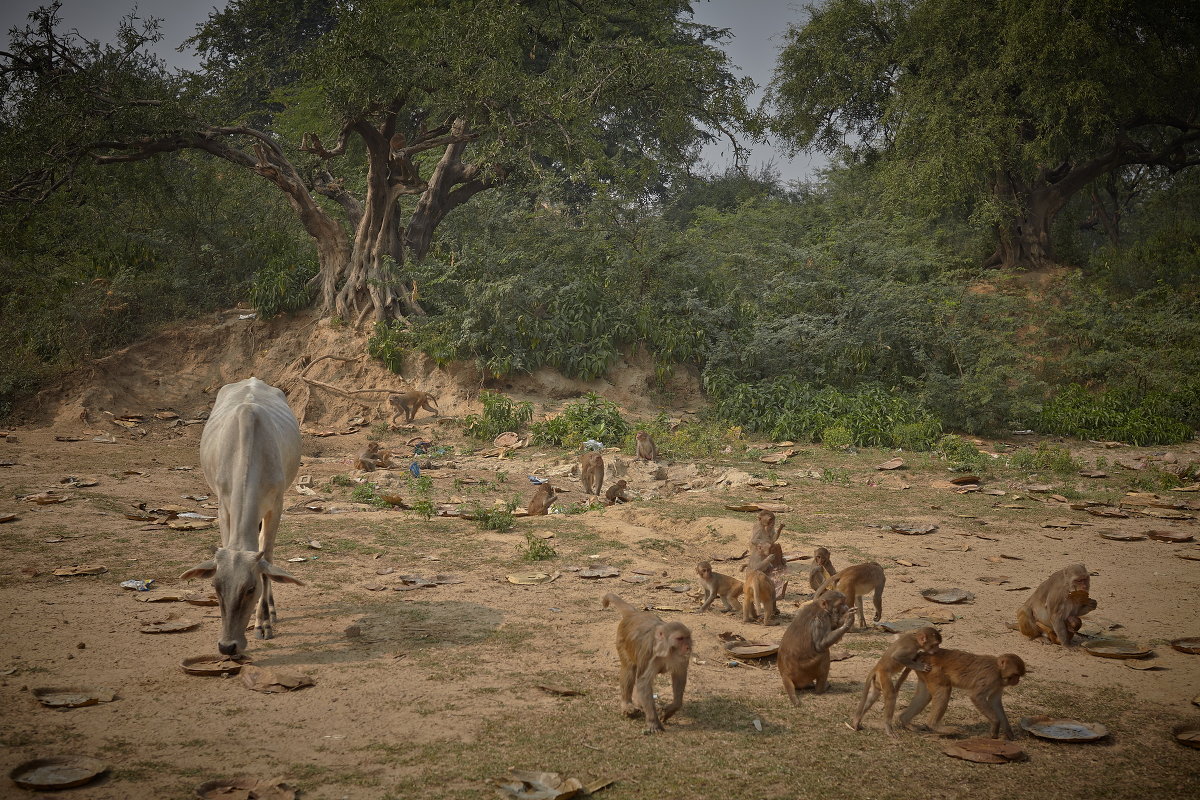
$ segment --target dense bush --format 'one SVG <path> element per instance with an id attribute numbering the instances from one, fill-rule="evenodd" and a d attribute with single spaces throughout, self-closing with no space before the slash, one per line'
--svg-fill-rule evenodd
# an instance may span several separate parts
<path id="1" fill-rule="evenodd" d="M 1128 388 L 1091 392 L 1077 384 L 1072 384 L 1048 402 L 1034 421 L 1035 429 L 1046 434 L 1066 435 L 1093 440 L 1116 440 L 1138 445 L 1169 444 L 1192 440 L 1193 428 L 1178 419 L 1185 416 L 1194 418 L 1196 407 L 1188 408 L 1188 403 L 1200 401 L 1197 386 L 1200 382 L 1194 381 L 1173 394 L 1152 392 L 1140 393 Z"/>
<path id="2" fill-rule="evenodd" d="M 505 432 L 519 432 L 531 422 L 533 412 L 532 403 L 525 401 L 515 401 L 501 394 L 483 390 L 479 396 L 484 409 L 481 415 L 472 414 L 464 417 L 464 430 L 466 434 L 480 440 L 490 440 Z"/>
<path id="3" fill-rule="evenodd" d="M 531 430 L 536 442 L 570 448 L 579 448 L 584 441 L 591 439 L 599 441 L 608 446 L 620 445 L 630 434 L 630 426 L 622 417 L 616 404 L 594 393 L 589 393 L 579 400 L 566 404 L 559 415 L 532 425 Z"/>

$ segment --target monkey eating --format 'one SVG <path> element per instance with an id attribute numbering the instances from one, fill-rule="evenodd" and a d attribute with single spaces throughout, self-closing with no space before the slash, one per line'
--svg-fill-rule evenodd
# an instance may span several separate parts
<path id="1" fill-rule="evenodd" d="M 651 462 L 658 462 L 658 453 L 657 448 L 649 434 L 644 431 L 638 431 L 635 436 L 636 440 L 636 451 L 635 458 Z"/>
<path id="2" fill-rule="evenodd" d="M 613 504 L 628 502 L 629 498 L 626 493 L 627 483 L 626 479 L 620 479 L 605 492 L 605 501 L 607 505 L 615 505 Z"/>
<path id="3" fill-rule="evenodd" d="M 417 413 L 423 408 L 437 416 L 441 413 L 437 408 L 436 397 L 431 393 L 413 390 L 402 394 L 394 394 L 389 397 L 389 401 L 394 410 L 391 423 L 392 427 L 397 427 L 397 419 L 402 412 L 405 416 L 404 424 L 408 425 L 412 423 Z"/>
<path id="4" fill-rule="evenodd" d="M 664 732 L 664 724 L 682 705 L 692 645 L 691 631 L 681 622 L 665 622 L 651 611 L 640 611 L 612 592 L 602 597 L 603 608 L 614 607 L 622 614 L 617 630 L 617 648 L 620 661 L 620 693 L 623 713 L 630 718 L 645 714 L 648 733 Z M 670 674 L 673 700 L 658 713 L 653 694 L 653 679 L 660 673 Z"/>
<path id="5" fill-rule="evenodd" d="M 538 486 L 534 492 L 527 506 L 527 511 L 530 516 L 540 516 L 547 515 L 551 506 L 559 496 L 553 486 L 548 482 Z"/>
<path id="6" fill-rule="evenodd" d="M 840 640 L 854 622 L 854 611 L 847 605 L 845 596 L 837 591 L 827 590 L 818 594 L 813 601 L 802 606 L 784 632 L 779 648 L 777 663 L 784 687 L 794 705 L 799 705 L 798 689 L 815 683 L 815 692 L 819 694 L 827 690 L 830 661 L 829 648 Z M 840 619 L 841 627 L 834 627 Z"/>
<path id="7" fill-rule="evenodd" d="M 1006 739 L 1013 739 L 1013 733 L 1002 704 L 1003 690 L 1009 686 L 1015 686 L 1026 672 L 1024 661 L 1016 654 L 1003 654 L 999 656 L 978 655 L 959 650 L 941 649 L 921 656 L 921 661 L 929 663 L 929 672 L 917 672 L 920 683 L 911 703 L 900 715 L 901 726 L 909 730 L 913 718 L 933 700 L 933 706 L 929 727 L 939 734 L 954 732 L 940 725 L 947 707 L 953 688 L 966 690 L 973 704 L 991 724 L 990 736 L 997 739 L 1002 732 Z"/>
<path id="8" fill-rule="evenodd" d="M 724 611 L 741 612 L 737 598 L 743 593 L 743 582 L 723 574 L 713 572 L 709 561 L 701 561 L 695 569 L 704 587 L 705 596 L 702 604 L 699 609 L 700 612 L 706 611 L 719 596 L 724 606 Z"/>
<path id="9" fill-rule="evenodd" d="M 931 627 L 924 628 L 900 634 L 885 650 L 867 678 L 858 709 L 849 725 L 852 730 L 860 730 L 863 717 L 882 694 L 884 701 L 884 727 L 887 734 L 894 738 L 893 721 L 897 696 L 910 671 L 927 672 L 932 668 L 927 661 L 918 660 L 918 656 L 938 652 L 942 639 L 938 629 Z M 901 676 L 893 683 L 893 675 L 899 671 Z"/>
<path id="10" fill-rule="evenodd" d="M 845 595 L 849 604 L 856 609 L 860 624 L 865 630 L 866 626 L 863 604 L 863 595 L 872 591 L 875 611 L 874 621 L 878 622 L 882 616 L 882 596 L 886 580 L 882 567 L 874 562 L 850 566 L 827 578 L 819 591 L 818 595 L 827 588 L 833 589 Z"/>
<path id="11" fill-rule="evenodd" d="M 1017 611 L 1017 629 L 1031 639 L 1037 639 L 1044 635 L 1053 643 L 1071 646 L 1075 634 L 1082 625 L 1080 617 L 1096 608 L 1096 601 L 1089 597 L 1090 587 L 1090 574 L 1085 565 L 1077 562 L 1057 571 L 1044 580 Z"/>
<path id="12" fill-rule="evenodd" d="M 599 452 L 589 451 L 582 454 L 580 460 L 581 469 L 580 477 L 586 494 L 600 496 L 605 470 L 603 459 Z"/>

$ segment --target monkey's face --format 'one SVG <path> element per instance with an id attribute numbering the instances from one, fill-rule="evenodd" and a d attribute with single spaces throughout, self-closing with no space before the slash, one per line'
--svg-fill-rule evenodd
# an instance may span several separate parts
<path id="1" fill-rule="evenodd" d="M 998 658 L 998 665 L 1002 679 L 1003 684 L 1007 686 L 1015 686 L 1026 673 L 1026 667 L 1022 659 L 1018 656 L 1014 654 L 1004 654 Z"/>
<path id="2" fill-rule="evenodd" d="M 921 651 L 925 653 L 933 653 L 939 651 L 942 638 L 939 632 L 931 627 L 920 631 L 916 635 L 916 639 Z"/>

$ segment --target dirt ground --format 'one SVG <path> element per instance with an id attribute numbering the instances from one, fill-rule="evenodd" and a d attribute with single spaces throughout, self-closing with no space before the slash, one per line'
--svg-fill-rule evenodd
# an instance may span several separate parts
<path id="1" fill-rule="evenodd" d="M 0 599 L 6 609 L 0 646 L 0 768 L 46 754 L 94 755 L 111 770 L 89 786 L 42 796 L 185 798 L 205 779 L 241 775 L 283 778 L 308 798 L 492 797 L 491 781 L 510 767 L 555 771 L 590 782 L 613 779 L 603 798 L 915 797 L 1011 796 L 1196 797 L 1200 755 L 1173 742 L 1172 726 L 1200 722 L 1200 657 L 1172 650 L 1169 640 L 1199 634 L 1200 561 L 1176 557 L 1198 545 L 1107 540 L 1101 532 L 1200 531 L 1195 519 L 1096 517 L 1050 496 L 1118 503 L 1143 473 L 1111 464 L 1162 451 L 1067 443 L 1085 465 L 1108 462 L 1106 478 L 1019 473 L 1000 465 L 982 475 L 986 495 L 930 486 L 954 476 L 926 454 L 903 454 L 908 468 L 884 473 L 874 468 L 896 452 L 835 453 L 806 446 L 784 464 L 768 468 L 757 449 L 709 462 L 671 464 L 666 482 L 617 453 L 605 457 L 644 499 L 603 510 L 518 519 L 511 533 L 485 532 L 473 521 L 359 506 L 334 476 L 361 477 L 350 466 L 378 417 L 353 435 L 305 436 L 304 467 L 317 496 L 289 493 L 275 559 L 308 585 L 278 587 L 276 639 L 249 643 L 255 665 L 299 670 L 316 685 L 287 694 L 260 694 L 233 678 L 188 676 L 178 667 L 182 658 L 216 652 L 217 608 L 139 600 L 207 587 L 176 576 L 208 555 L 220 536 L 215 528 L 183 531 L 125 517 L 141 504 L 211 514 L 211 494 L 198 467 L 200 425 L 152 419 L 131 429 L 97 420 L 17 427 L 1 443 L 0 513 L 19 517 L 1 525 Z M 1111 734 L 1096 744 L 1060 744 L 1017 733 L 1029 760 L 1000 766 L 970 764 L 941 754 L 948 739 L 918 732 L 886 737 L 876 708 L 857 734 L 843 725 L 853 712 L 863 679 L 891 636 L 878 628 L 846 635 L 825 696 L 804 692 L 798 709 L 788 705 L 773 662 L 731 662 L 716 636 L 725 631 L 776 643 L 800 600 L 807 566 L 800 560 L 778 624 L 763 628 L 714 610 L 700 614 L 696 597 L 669 587 L 686 583 L 694 593 L 696 561 L 742 553 L 754 516 L 725 506 L 766 500 L 785 503 L 785 553 L 829 547 L 835 567 L 873 559 L 887 570 L 884 620 L 953 613 L 941 627 L 946 646 L 984 653 L 1016 652 L 1031 671 L 1005 698 L 1011 720 L 1041 713 L 1103 723 Z M 643 736 L 641 723 L 621 718 L 617 700 L 616 615 L 598 602 L 608 590 L 690 626 L 696 643 L 684 707 L 661 736 Z M 1050 572 L 1077 560 L 1088 564 L 1099 609 L 1085 620 L 1085 632 L 1107 631 L 1152 646 L 1154 671 L 1027 639 L 1005 628 L 1020 603 Z M 536 447 L 484 459 L 456 427 L 421 416 L 416 430 L 388 431 L 381 440 L 400 449 L 417 433 L 454 449 L 429 469 L 435 499 L 491 502 L 532 493 L 527 476 L 568 472 L 574 454 Z M 111 687 L 115 701 L 66 711 L 42 707 L 30 690 L 49 686 Z M 963 737 L 986 735 L 986 725 L 965 697 L 954 698 L 947 720 Z M 975 593 L 972 603 L 939 606 L 923 600 L 920 589 L 952 586 Z M 523 560 L 527 530 L 547 535 L 557 556 L 537 563 Z M 454 575 L 463 582 L 400 592 L 400 575 Z M 139 625 L 168 618 L 198 620 L 197 630 L 145 635 Z M 883 523 L 935 523 L 934 533 L 908 536 L 871 526 Z M 562 574 L 547 585 L 513 585 L 504 576 L 535 571 Z M 597 564 L 615 566 L 621 577 L 585 580 L 570 570 Z M 762 486 L 713 486 L 732 469 L 760 477 Z M 56 487 L 68 501 L 43 506 L 19 498 Z M 58 578 L 55 568 L 104 564 L 100 575 Z M 412 495 L 403 470 L 368 476 Z M 1160 491 L 1162 497 L 1200 509 L 1200 493 Z M 563 474 L 567 505 L 583 499 L 579 482 Z M 148 594 L 121 589 L 120 581 L 154 578 Z M 1173 449 L 1182 461 L 1200 461 L 1200 443 Z M 0 796 L 27 795 L 3 778 Z M 1066 529 L 1041 527 L 1052 519 L 1079 523 Z M 575 689 L 580 695 L 562 696 L 538 687 Z M 714 565 L 734 575 L 744 561 Z M 70 475 L 95 486 L 63 486 Z"/>

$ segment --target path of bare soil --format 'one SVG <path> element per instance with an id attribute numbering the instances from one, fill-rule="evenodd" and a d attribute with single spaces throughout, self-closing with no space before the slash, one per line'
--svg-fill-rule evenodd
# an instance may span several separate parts
<path id="1" fill-rule="evenodd" d="M 200 427 L 151 418 L 135 427 L 59 416 L 51 426 L 15 428 L 15 442 L 1 442 L 0 513 L 19 517 L 1 526 L 0 600 L 6 608 L 0 652 L 0 768 L 54 752 L 92 755 L 110 764 L 109 774 L 85 788 L 44 795 L 96 798 L 185 797 L 204 779 L 244 774 L 282 777 L 310 798 L 491 797 L 488 781 L 511 767 L 553 770 L 589 781 L 614 779 L 605 798 L 932 797 L 1057 795 L 1063 797 L 1195 797 L 1200 754 L 1172 742 L 1171 727 L 1200 719 L 1200 657 L 1175 651 L 1168 640 L 1199 635 L 1200 562 L 1176 556 L 1198 545 L 1105 540 L 1101 532 L 1200 531 L 1196 519 L 1094 517 L 1049 495 L 1118 503 L 1143 473 L 1109 465 L 1110 478 L 1024 474 L 999 466 L 984 475 L 983 487 L 1006 495 L 964 494 L 930 485 L 950 477 L 943 465 L 922 454 L 904 454 L 908 469 L 883 473 L 873 468 L 894 452 L 831 453 L 811 446 L 776 468 L 759 463 L 756 452 L 670 468 L 665 482 L 616 453 L 606 457 L 646 499 L 600 511 L 519 519 L 512 533 L 484 532 L 473 521 L 357 506 L 335 476 L 358 476 L 349 465 L 370 431 L 305 439 L 305 466 L 318 497 L 290 494 L 276 557 L 308 585 L 276 589 L 280 618 L 273 641 L 250 640 L 255 665 L 300 670 L 316 685 L 288 694 L 256 694 L 239 680 L 185 676 L 178 661 L 216 650 L 217 609 L 139 599 L 207 587 L 175 577 L 210 553 L 216 529 L 185 531 L 125 517 L 140 504 L 211 514 L 209 492 L 197 464 Z M 781 624 L 765 628 L 713 611 L 698 615 L 695 597 L 655 585 L 694 582 L 698 559 L 742 553 L 753 515 L 725 509 L 730 502 L 766 500 L 786 503 L 785 551 L 830 547 L 835 565 L 875 559 L 887 570 L 884 620 L 948 611 L 959 618 L 940 626 L 948 646 L 984 653 L 1017 652 L 1031 670 L 1005 701 L 1010 716 L 1061 715 L 1107 724 L 1110 737 L 1091 745 L 1055 745 L 1018 732 L 1029 761 L 999 766 L 971 764 L 942 756 L 943 738 L 909 732 L 889 741 L 875 711 L 858 734 L 846 729 L 864 677 L 891 636 L 880 630 L 850 633 L 841 645 L 852 657 L 833 663 L 830 692 L 788 705 L 773 663 L 735 665 L 722 653 L 717 633 L 777 642 L 802 596 L 789 591 Z M 614 613 L 599 608 L 605 590 L 689 624 L 697 642 L 684 707 L 661 736 L 647 737 L 618 711 Z M 1050 572 L 1076 560 L 1088 564 L 1098 605 L 1084 631 L 1106 629 L 1154 647 L 1153 671 L 1026 639 L 1004 627 L 1024 597 Z M 456 426 L 421 418 L 416 431 L 388 431 L 382 441 L 398 447 L 418 433 L 456 450 L 435 458 L 433 498 L 493 501 L 531 493 L 526 475 L 568 471 L 573 454 L 529 447 L 502 459 L 478 457 Z M 29 690 L 46 686 L 110 687 L 115 701 L 61 712 L 41 707 Z M 964 697 L 955 697 L 946 720 L 967 736 L 986 735 L 986 726 Z M 1084 464 L 1152 455 L 1153 450 L 1070 444 Z M 67 502 L 40 506 L 19 497 L 57 487 L 69 476 L 96 480 L 96 485 L 66 489 Z M 527 530 L 548 534 L 557 557 L 532 564 L 520 558 Z M 966 588 L 976 599 L 962 606 L 934 606 L 918 593 L 940 585 Z M 140 623 L 170 617 L 201 621 L 195 631 L 158 635 L 139 633 Z M 402 574 L 457 575 L 464 583 L 400 592 Z M 936 523 L 932 534 L 910 537 L 868 526 L 885 522 Z M 734 469 L 749 472 L 765 485 L 718 489 L 712 480 Z M 622 577 L 588 581 L 567 570 L 599 563 L 619 567 Z M 510 585 L 505 575 L 538 570 L 562 573 L 552 584 Z M 106 573 L 57 578 L 56 567 L 102 563 Z M 404 470 L 370 476 L 411 498 Z M 121 580 L 155 578 L 155 591 L 141 594 L 118 587 Z M 1160 491 L 1170 501 L 1200 506 L 1200 493 Z M 1200 461 L 1200 444 L 1176 448 L 1180 460 Z M 567 504 L 582 499 L 578 483 L 564 475 Z M 202 411 L 205 395 L 197 395 L 181 415 Z M 579 696 L 552 695 L 542 685 L 578 690 Z M 1051 519 L 1079 523 L 1067 529 L 1041 527 Z M 1036 482 L 1053 484 L 1050 494 L 1027 491 Z M 145 395 L 141 414 L 164 405 Z M 0 796 L 22 795 L 5 779 Z"/>

